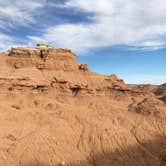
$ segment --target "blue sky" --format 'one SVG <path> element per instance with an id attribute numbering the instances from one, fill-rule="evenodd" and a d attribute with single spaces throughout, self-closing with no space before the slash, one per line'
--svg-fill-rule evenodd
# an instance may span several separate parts
<path id="1" fill-rule="evenodd" d="M 0 0 L 0 50 L 6 50 L 13 46 L 21 46 L 28 45 L 32 46 L 38 43 L 48 43 L 53 45 L 56 47 L 63 47 L 71 49 L 78 55 L 78 60 L 83 63 L 88 63 L 91 70 L 104 74 L 110 74 L 114 73 L 125 80 L 128 83 L 143 83 L 160 84 L 166 82 L 166 11 L 166 2 L 162 0 L 95 0 L 20 0 Z"/>

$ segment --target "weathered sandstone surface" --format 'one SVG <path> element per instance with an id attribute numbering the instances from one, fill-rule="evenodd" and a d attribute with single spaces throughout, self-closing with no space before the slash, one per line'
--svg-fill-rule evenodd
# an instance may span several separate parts
<path id="1" fill-rule="evenodd" d="M 9 52 L 0 53 L 0 132 L 0 165 L 5 166 L 79 166 L 166 166 L 166 85 L 156 86 L 146 86 L 128 85 L 122 80 L 113 74 L 109 76 L 98 74 L 90 71 L 87 64 L 81 64 L 77 62 L 75 54 L 71 50 L 55 48 L 49 46 L 39 45 L 39 47 L 33 48 L 26 47 L 16 48 L 12 48 Z"/>

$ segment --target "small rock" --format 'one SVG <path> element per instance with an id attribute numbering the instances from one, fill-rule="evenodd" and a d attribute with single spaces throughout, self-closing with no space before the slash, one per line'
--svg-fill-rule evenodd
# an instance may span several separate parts
<path id="1" fill-rule="evenodd" d="M 64 166 L 65 164 L 64 160 L 63 162 L 60 163 L 60 166 Z"/>
<path id="2" fill-rule="evenodd" d="M 14 64 L 14 66 L 17 70 L 18 69 L 22 67 L 22 64 L 19 62 L 18 62 Z"/>
<path id="3" fill-rule="evenodd" d="M 16 137 L 14 135 L 10 134 L 9 134 L 4 138 L 11 140 L 12 141 L 16 141 Z"/>
<path id="4" fill-rule="evenodd" d="M 13 87 L 9 87 L 8 90 L 11 91 L 13 90 Z"/>
<path id="5" fill-rule="evenodd" d="M 52 103 L 48 103 L 45 107 L 46 111 L 47 110 L 53 109 L 53 104 Z"/>
<path id="6" fill-rule="evenodd" d="M 79 70 L 86 71 L 88 70 L 88 64 L 83 64 L 79 65 Z"/>
<path id="7" fill-rule="evenodd" d="M 37 107 L 40 103 L 40 101 L 39 100 L 35 100 L 34 103 Z"/>
<path id="8" fill-rule="evenodd" d="M 19 109 L 21 108 L 17 105 L 12 105 L 12 108 Z"/>

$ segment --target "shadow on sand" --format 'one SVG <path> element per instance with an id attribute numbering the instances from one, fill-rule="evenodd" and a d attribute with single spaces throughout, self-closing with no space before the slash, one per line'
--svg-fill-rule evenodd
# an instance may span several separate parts
<path id="1" fill-rule="evenodd" d="M 102 151 L 104 152 L 92 152 L 88 158 L 83 161 L 67 163 L 63 164 L 64 163 L 57 164 L 53 164 L 43 163 L 39 161 L 29 162 L 20 165 L 23 166 L 166 166 L 166 137 L 160 137 L 159 139 L 147 142 L 138 142 L 136 146 L 125 148 L 127 149 L 122 149 L 112 152 Z M 74 161 L 74 157 L 73 155 L 73 159 Z"/>

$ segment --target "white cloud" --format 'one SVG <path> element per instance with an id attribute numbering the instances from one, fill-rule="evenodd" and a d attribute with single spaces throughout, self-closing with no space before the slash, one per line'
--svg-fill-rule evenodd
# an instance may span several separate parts
<path id="1" fill-rule="evenodd" d="M 39 9 L 45 6 L 46 1 L 44 0 L 34 0 L 36 1 L 30 0 L 27 1 L 23 0 L 16 1 L 10 0 L 0 0 L 0 46 L 0 50 L 4 50 L 8 49 L 12 46 L 14 46 L 18 44 L 21 45 L 22 41 L 26 40 L 22 38 L 22 39 L 17 38 L 17 36 L 10 36 L 6 34 L 4 34 L 1 30 L 3 30 L 7 31 L 17 27 L 18 26 L 27 26 L 31 24 L 36 22 L 35 17 L 39 12 L 38 9 Z"/>
<path id="2" fill-rule="evenodd" d="M 73 8 L 78 11 L 81 10 L 88 13 L 89 12 L 93 14 L 90 18 L 92 22 L 79 24 L 73 23 L 55 25 L 44 30 L 44 34 L 37 36 L 27 36 L 27 43 L 32 44 L 36 42 L 44 42 L 51 43 L 58 47 L 65 47 L 75 50 L 73 51 L 88 50 L 89 48 L 104 47 L 118 45 L 125 45 L 132 46 L 144 49 L 157 49 L 165 47 L 166 23 L 166 2 L 162 0 L 116 0 L 69 0 L 64 3 L 57 3 L 53 1 L 39 0 L 27 0 L 29 1 L 21 0 L 17 1 L 7 0 L 0 0 L 0 29 L 5 29 L 5 30 L 21 25 L 27 26 L 38 21 L 36 19 L 36 15 L 41 13 L 40 12 L 41 7 L 45 13 L 49 12 L 47 7 L 58 7 L 62 10 Z"/>
<path id="3" fill-rule="evenodd" d="M 69 24 L 56 25 L 48 28 L 42 36 L 37 36 L 38 41 L 46 41 L 54 44 L 61 47 L 67 47 L 76 50 L 84 50 L 89 48 L 119 45 L 139 46 L 151 48 L 160 48 L 165 44 L 164 37 L 166 34 L 166 2 L 162 0 L 146 0 L 148 1 L 140 0 L 101 0 L 68 0 L 64 6 L 64 7 L 69 8 L 74 8 L 77 10 L 82 10 L 86 12 L 91 12 L 94 14 L 92 18 L 91 16 L 92 21 L 91 23 L 73 24 L 75 23 Z M 36 37 L 29 36 L 29 39 L 36 39 Z"/>
<path id="4" fill-rule="evenodd" d="M 117 3 L 115 3 L 111 0 L 97 0 L 93 1 L 95 0 L 90 1 L 86 0 L 68 0 L 70 1 L 66 2 L 66 7 L 73 7 L 87 11 L 91 12 L 95 12 L 95 13 L 100 15 L 100 14 L 104 15 L 108 14 L 109 15 L 114 12 L 114 8 L 116 4 Z M 118 3 L 119 5 L 119 2 Z"/>
<path id="5" fill-rule="evenodd" d="M 34 16 L 38 13 L 37 10 L 38 9 L 44 7 L 45 3 L 44 2 L 46 1 L 40 0 L 42 1 L 36 0 L 37 1 L 29 0 L 28 1 L 22 0 L 17 1 L 9 0 L 0 0 L 0 28 L 6 29 L 15 27 L 16 26 L 23 25 L 27 25 L 31 23 L 35 22 Z"/>
<path id="6" fill-rule="evenodd" d="M 12 36 L 7 35 L 2 33 L 0 33 L 0 51 L 4 51 L 9 50 L 12 48 L 10 47 L 23 46 L 24 45 L 22 39 L 21 41 L 18 39 Z"/>
<path id="7" fill-rule="evenodd" d="M 10 37 L 10 36 L 0 33 L 0 50 L 4 50 L 9 49 L 9 47 L 13 44 L 14 44 L 13 38 Z"/>

